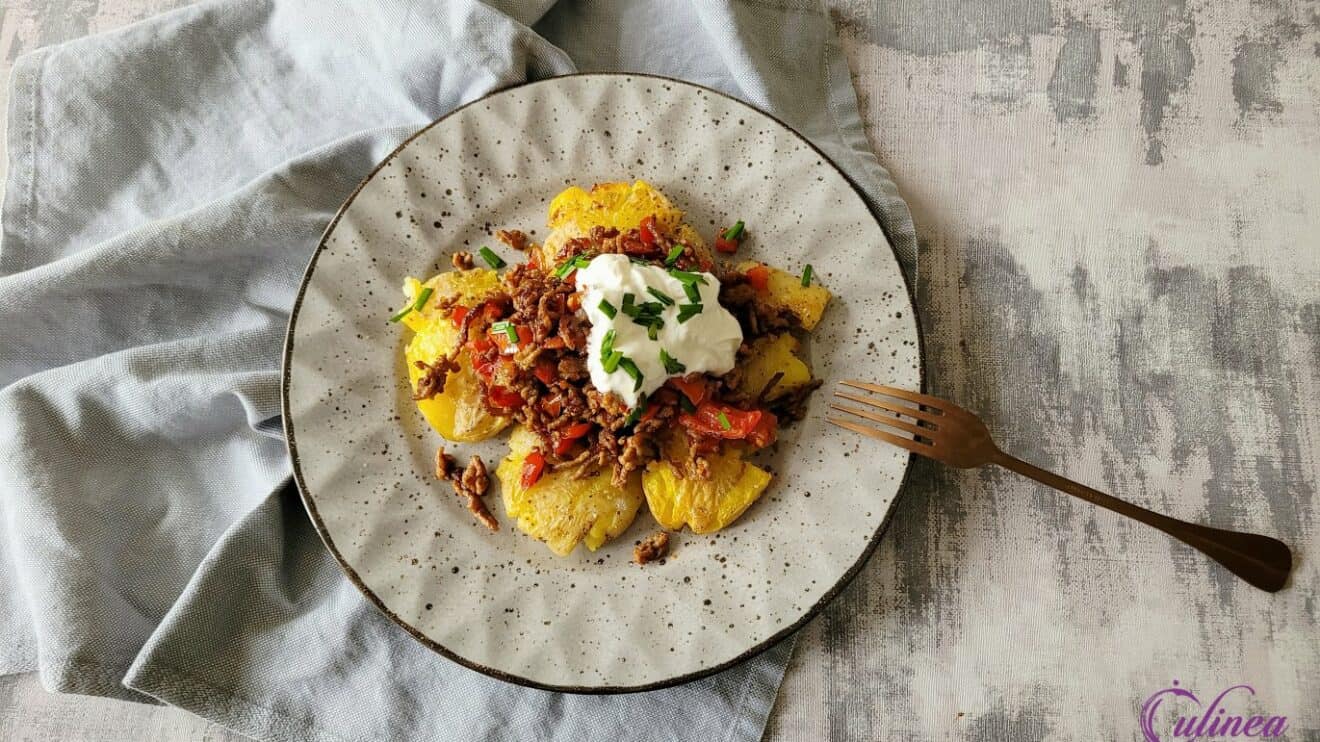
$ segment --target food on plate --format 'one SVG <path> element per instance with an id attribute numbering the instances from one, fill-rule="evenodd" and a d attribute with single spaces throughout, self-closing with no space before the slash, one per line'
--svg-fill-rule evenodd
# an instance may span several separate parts
<path id="1" fill-rule="evenodd" d="M 644 503 L 663 529 L 710 533 L 730 525 L 760 498 L 773 476 L 746 459 L 774 442 L 780 427 L 803 417 L 807 397 L 820 384 L 801 355 L 800 335 L 816 327 L 831 296 L 806 265 L 798 275 L 749 260 L 730 267 L 715 258 L 736 253 L 750 229 L 740 220 L 713 235 L 713 252 L 670 199 L 643 181 L 568 188 L 551 201 L 547 220 L 550 232 L 539 246 L 521 231 L 498 230 L 498 240 L 527 259 L 511 262 L 489 247 L 453 255 L 454 269 L 422 281 L 409 277 L 402 288 L 406 302 L 392 318 L 413 332 L 403 351 L 409 383 L 422 416 L 446 441 L 471 442 L 489 439 L 513 424 L 508 454 L 496 467 L 505 512 L 524 533 L 542 541 L 556 554 L 568 555 L 581 543 L 593 551 L 628 529 Z M 485 471 L 478 458 L 457 478 L 443 451 L 437 452 L 437 476 L 444 470 L 480 520 L 495 530 L 494 516 L 481 514 Z M 659 560 L 667 548 L 668 534 L 647 539 L 637 562 Z"/>
<path id="2" fill-rule="evenodd" d="M 644 565 L 665 558 L 668 554 L 670 538 L 669 532 L 659 531 L 637 543 L 634 549 L 634 562 L 640 565 Z"/>

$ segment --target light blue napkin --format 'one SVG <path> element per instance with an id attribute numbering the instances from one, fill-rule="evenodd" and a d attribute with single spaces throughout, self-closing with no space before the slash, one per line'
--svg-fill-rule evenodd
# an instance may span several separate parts
<path id="1" fill-rule="evenodd" d="M 174 704 L 260 740 L 667 739 L 752 740 L 760 736 L 791 648 L 785 644 L 720 675 L 670 690 L 624 696 L 570 696 L 531 690 L 488 679 L 429 652 L 369 606 L 339 572 L 310 527 L 291 486 L 278 417 L 279 359 L 287 313 L 305 264 L 324 226 L 361 177 L 411 132 L 466 101 L 520 81 L 581 70 L 646 71 L 708 84 L 774 113 L 818 144 L 864 188 L 909 271 L 916 269 L 912 220 L 887 175 L 867 149 L 846 64 L 827 18 L 815 2 L 475 2 L 230 2 L 205 2 L 114 32 L 42 50 L 19 59 L 13 72 L 0 263 L 0 636 L 0 674 L 37 670 L 50 690 Z"/>

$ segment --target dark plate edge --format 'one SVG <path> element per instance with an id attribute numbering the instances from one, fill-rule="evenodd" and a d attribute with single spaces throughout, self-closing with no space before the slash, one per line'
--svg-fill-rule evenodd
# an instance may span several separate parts
<path id="1" fill-rule="evenodd" d="M 303 274 L 289 318 L 282 355 L 280 392 L 283 429 L 297 489 L 320 538 L 350 581 L 378 610 L 431 650 L 467 668 L 506 682 L 547 691 L 592 695 L 605 695 L 643 692 L 673 687 L 714 675 L 764 652 L 804 626 L 855 579 L 877 548 L 891 521 L 893 513 L 907 489 L 915 454 L 910 454 L 895 496 L 868 544 L 856 561 L 831 588 L 796 621 L 737 656 L 721 664 L 664 680 L 637 686 L 568 686 L 543 683 L 495 669 L 464 658 L 434 641 L 390 610 L 364 582 L 335 546 L 304 482 L 288 405 L 289 368 L 293 347 L 293 332 L 309 281 L 328 238 L 345 212 L 368 182 L 410 143 L 436 125 L 470 106 L 506 91 L 555 81 L 567 77 L 650 78 L 700 89 L 727 99 L 768 117 L 789 131 L 810 148 L 850 185 L 875 220 L 893 253 L 894 248 L 888 231 L 863 191 L 854 180 L 814 143 L 773 114 L 713 88 L 682 80 L 648 73 L 575 73 L 501 87 L 456 108 L 423 127 L 403 141 L 367 174 L 342 204 L 324 230 Z M 921 391 L 926 392 L 924 335 L 914 289 L 900 263 L 900 270 L 916 329 L 918 348 L 918 370 Z"/>

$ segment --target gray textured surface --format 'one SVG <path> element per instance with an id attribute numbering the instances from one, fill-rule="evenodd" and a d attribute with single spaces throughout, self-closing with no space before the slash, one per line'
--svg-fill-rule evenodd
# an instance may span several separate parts
<path id="1" fill-rule="evenodd" d="M 923 249 L 919 296 L 933 388 L 984 414 L 1005 449 L 1178 518 L 1277 534 L 1296 547 L 1300 562 L 1292 588 L 1274 597 L 1255 592 L 1162 536 L 996 471 L 954 472 L 920 464 L 884 544 L 857 582 L 804 632 L 768 732 L 772 739 L 1136 739 L 1139 703 L 1174 678 L 1208 693 L 1239 681 L 1256 685 L 1258 710 L 1289 715 L 1293 739 L 1320 738 L 1320 654 L 1315 561 L 1320 313 L 1320 9 L 1315 2 L 1022 0 L 978 4 L 833 0 L 873 143 L 912 205 Z M 0 679 L 0 739 L 227 740 L 225 732 L 169 710 L 41 693 L 32 678 Z M 10 0 L 0 7 L 0 56 L 6 64 L 25 49 L 121 24 L 175 5 L 171 0 Z"/>

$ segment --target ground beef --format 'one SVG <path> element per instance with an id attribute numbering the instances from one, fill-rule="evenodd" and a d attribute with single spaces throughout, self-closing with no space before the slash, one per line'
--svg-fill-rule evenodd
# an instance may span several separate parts
<path id="1" fill-rule="evenodd" d="M 429 364 L 419 360 L 413 363 L 423 372 L 417 381 L 413 396 L 414 400 L 420 400 L 429 399 L 443 392 L 449 371 L 458 370 L 458 364 L 454 358 L 442 357 Z"/>
<path id="2" fill-rule="evenodd" d="M 637 564 L 642 565 L 664 558 L 668 552 L 670 537 L 667 532 L 660 531 L 644 539 L 635 546 L 634 553 L 634 560 Z"/>
<path id="3" fill-rule="evenodd" d="M 487 508 L 482 498 L 489 486 L 489 477 L 484 463 L 480 457 L 474 455 L 460 476 L 452 478 L 451 482 L 456 494 L 465 499 L 467 507 L 479 521 L 493 531 L 498 531 L 498 522 Z"/>
<path id="4" fill-rule="evenodd" d="M 521 252 L 526 250 L 530 243 L 528 236 L 520 230 L 505 230 L 501 229 L 496 231 L 496 238 L 514 250 Z"/>
<path id="5" fill-rule="evenodd" d="M 461 251 L 457 251 L 451 257 L 451 263 L 455 269 L 462 270 L 471 270 L 474 266 L 474 260 L 471 252 Z"/>
<path id="6" fill-rule="evenodd" d="M 435 474 L 438 479 L 443 480 L 449 479 L 453 472 L 456 463 L 454 457 L 448 454 L 443 446 L 437 448 L 435 459 Z"/>

